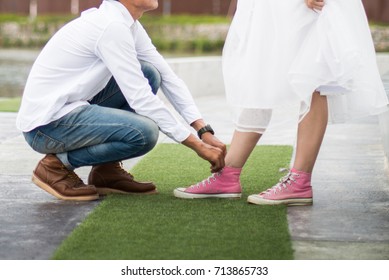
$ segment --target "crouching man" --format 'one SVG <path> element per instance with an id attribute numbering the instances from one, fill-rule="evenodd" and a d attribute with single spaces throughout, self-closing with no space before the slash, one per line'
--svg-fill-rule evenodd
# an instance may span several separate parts
<path id="1" fill-rule="evenodd" d="M 78 18 L 72 21 L 59 30 L 49 41 L 36 60 L 29 75 L 17 119 L 17 127 L 22 130 L 27 143 L 36 151 L 45 155 L 33 172 L 33 183 L 61 200 L 98 200 L 99 194 L 118 193 L 156 193 L 156 186 L 151 182 L 139 182 L 122 168 L 121 161 L 147 154 L 156 144 L 160 130 L 175 141 L 192 149 L 202 158 L 210 162 L 212 171 L 216 172 L 224 168 L 225 145 L 216 138 L 211 127 L 204 122 L 186 85 L 176 76 L 163 58 L 157 51 L 146 32 L 138 20 L 144 12 L 158 8 L 158 0 L 104 0 L 100 7 L 87 10 Z M 160 87 L 175 109 L 198 133 L 199 139 L 174 117 L 172 113 L 156 95 Z M 78 177 L 74 170 L 83 166 L 92 166 L 87 185 Z"/>

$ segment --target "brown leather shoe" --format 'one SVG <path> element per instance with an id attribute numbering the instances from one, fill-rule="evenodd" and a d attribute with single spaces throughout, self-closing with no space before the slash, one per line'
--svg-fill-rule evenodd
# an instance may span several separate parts
<path id="1" fill-rule="evenodd" d="M 84 201 L 95 200 L 99 198 L 98 194 L 95 187 L 91 185 L 85 185 L 81 179 L 72 171 L 68 170 L 56 156 L 52 154 L 48 154 L 39 162 L 35 170 L 33 171 L 32 180 L 36 185 L 59 199 L 67 200 Z"/>
<path id="2" fill-rule="evenodd" d="M 129 173 L 123 169 L 121 162 L 114 162 L 116 163 L 111 163 L 94 166 L 91 171 L 88 178 L 88 183 L 96 186 L 97 191 L 100 195 L 104 195 L 112 193 L 129 194 L 152 194 L 157 193 L 155 185 L 151 182 L 139 182 L 135 181 L 133 176 Z"/>

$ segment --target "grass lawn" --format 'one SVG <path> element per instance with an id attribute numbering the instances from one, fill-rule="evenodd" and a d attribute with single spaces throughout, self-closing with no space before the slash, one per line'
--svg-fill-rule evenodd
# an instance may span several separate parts
<path id="1" fill-rule="evenodd" d="M 6 99 L 0 99 L 0 112 L 16 112 L 18 111 L 20 106 L 21 98 L 8 98 Z"/>
<path id="2" fill-rule="evenodd" d="M 246 201 L 247 195 L 258 192 L 274 184 L 280 178 L 279 168 L 287 167 L 293 149 L 288 146 L 258 146 L 250 158 L 241 179 L 245 194 L 242 199 L 229 200 L 225 199 L 184 200 L 173 197 L 172 192 L 175 187 L 185 186 L 203 179 L 209 175 L 209 164 L 197 157 L 195 153 L 181 145 L 173 144 L 160 144 L 131 170 L 137 179 L 152 180 L 158 185 L 159 195 L 137 196 L 115 195 L 107 196 L 86 219 L 71 234 L 55 252 L 53 259 L 154 260 L 202 260 L 293 259 L 293 254 L 287 222 L 285 206 L 262 206 L 249 205 Z"/>

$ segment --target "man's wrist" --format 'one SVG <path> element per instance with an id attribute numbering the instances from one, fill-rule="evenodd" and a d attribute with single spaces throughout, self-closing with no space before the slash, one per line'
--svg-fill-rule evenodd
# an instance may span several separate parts
<path id="1" fill-rule="evenodd" d="M 192 122 L 190 125 L 193 129 L 197 131 L 206 125 L 205 121 L 203 119 L 199 119 L 197 120 Z"/>
<path id="2" fill-rule="evenodd" d="M 214 135 L 214 131 L 210 125 L 208 124 L 198 130 L 197 133 L 199 138 L 202 139 L 202 135 L 205 133 L 207 133 L 207 132 L 212 134 L 213 135 Z"/>

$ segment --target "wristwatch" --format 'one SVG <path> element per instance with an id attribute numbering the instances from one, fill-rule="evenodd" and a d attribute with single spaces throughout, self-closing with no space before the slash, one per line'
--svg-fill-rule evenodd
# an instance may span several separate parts
<path id="1" fill-rule="evenodd" d="M 201 139 L 203 134 L 207 132 L 209 132 L 213 135 L 214 135 L 214 131 L 210 125 L 208 124 L 202 128 L 200 130 L 199 129 L 197 133 L 199 138 Z"/>

